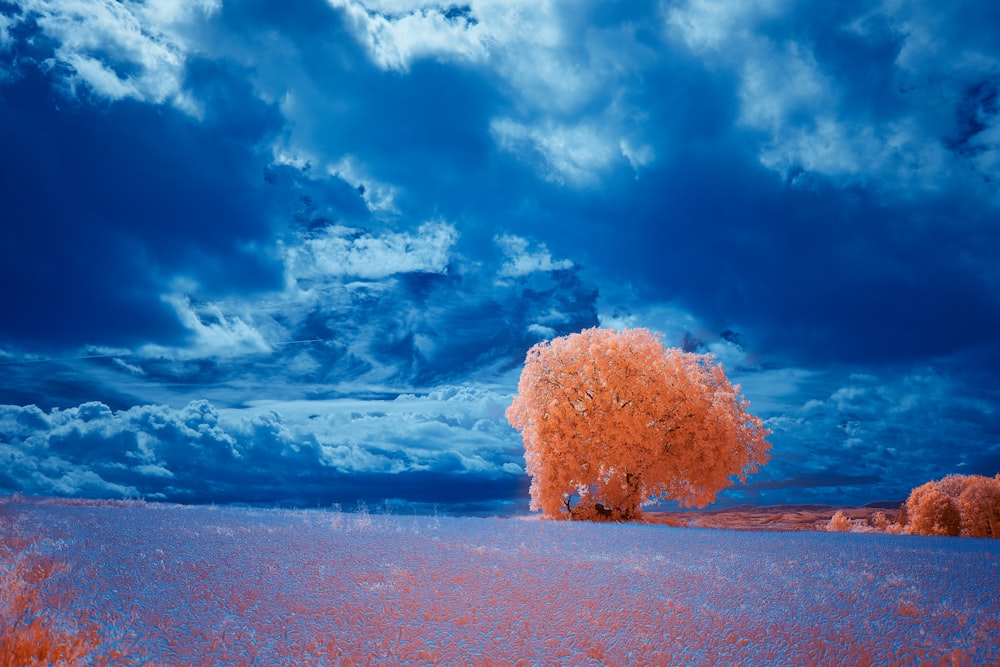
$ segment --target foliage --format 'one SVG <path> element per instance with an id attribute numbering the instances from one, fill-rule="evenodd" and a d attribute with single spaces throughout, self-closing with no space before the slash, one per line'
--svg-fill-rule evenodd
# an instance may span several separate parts
<path id="1" fill-rule="evenodd" d="M 912 491 L 906 503 L 907 509 L 908 525 L 911 533 L 925 535 L 958 536 L 960 531 L 960 517 L 959 512 L 952 498 L 943 491 L 937 482 L 927 482 Z"/>
<path id="2" fill-rule="evenodd" d="M 886 532 L 890 529 L 891 523 L 884 511 L 876 511 L 868 517 L 868 525 L 876 532 Z"/>
<path id="3" fill-rule="evenodd" d="M 514 401 L 507 411 L 508 420 L 523 436 L 528 473 L 532 476 L 531 507 L 552 518 L 629 520 L 639 516 L 639 507 L 656 499 L 676 499 L 684 505 L 705 506 L 736 476 L 742 481 L 768 460 L 767 432 L 760 419 L 747 412 L 749 404 L 713 357 L 664 348 L 659 338 L 645 329 L 615 330 L 595 328 L 537 344 L 529 350 Z"/>
<path id="4" fill-rule="evenodd" d="M 851 531 L 853 524 L 852 520 L 841 510 L 838 510 L 831 518 L 826 527 L 826 530 L 832 532 L 847 532 Z"/>
<path id="5" fill-rule="evenodd" d="M 78 633 L 61 628 L 55 613 L 60 605 L 57 594 L 48 592 L 46 586 L 54 576 L 64 572 L 66 568 L 49 557 L 31 551 L 31 540 L 21 536 L 12 517 L 3 514 L 0 518 L 0 667 L 66 667 L 80 664 L 100 642 L 93 625 Z"/>
<path id="6" fill-rule="evenodd" d="M 914 489 L 905 504 L 906 527 L 910 533 L 924 535 L 942 535 L 974 537 L 1000 537 L 1000 474 L 993 478 L 977 475 L 949 475 L 940 480 L 928 482 Z"/>

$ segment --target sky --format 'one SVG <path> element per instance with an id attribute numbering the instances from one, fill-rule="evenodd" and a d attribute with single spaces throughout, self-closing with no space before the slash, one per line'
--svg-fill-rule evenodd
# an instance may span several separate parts
<path id="1" fill-rule="evenodd" d="M 905 498 L 911 488 L 950 473 L 996 475 L 1000 460 L 1000 5 L 973 0 L 814 3 L 789 0 L 471 0 L 464 5 L 422 0 L 1 0 L 0 28 L 0 492 L 194 502 L 353 506 L 358 500 L 404 511 L 518 514 L 529 506 L 522 441 L 505 419 L 528 348 L 538 342 L 594 326 L 651 328 L 670 346 L 714 354 L 771 431 L 772 459 L 760 472 L 721 494 L 719 505 L 795 503 L 856 504 Z"/>

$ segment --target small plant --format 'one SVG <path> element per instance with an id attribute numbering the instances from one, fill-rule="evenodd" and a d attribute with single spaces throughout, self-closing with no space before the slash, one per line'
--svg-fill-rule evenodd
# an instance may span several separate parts
<path id="1" fill-rule="evenodd" d="M 358 500 L 356 508 L 354 522 L 354 528 L 357 530 L 362 530 L 371 528 L 373 522 L 372 521 L 368 506 L 363 500 Z"/>
<path id="2" fill-rule="evenodd" d="M 878 532 L 887 532 L 891 523 L 885 513 L 881 511 L 877 511 L 869 516 L 868 521 L 869 526 L 874 530 Z"/>
<path id="3" fill-rule="evenodd" d="M 826 530 L 830 532 L 847 532 L 851 531 L 853 523 L 843 510 L 838 510 L 831 518 L 826 527 Z"/>
<path id="4" fill-rule="evenodd" d="M 53 612 L 59 606 L 51 604 L 55 595 L 47 593 L 46 584 L 62 568 L 49 558 L 33 554 L 16 554 L 7 549 L 0 561 L 0 667 L 49 667 L 78 665 L 98 646 L 99 639 L 93 626 L 77 632 L 60 628 Z"/>

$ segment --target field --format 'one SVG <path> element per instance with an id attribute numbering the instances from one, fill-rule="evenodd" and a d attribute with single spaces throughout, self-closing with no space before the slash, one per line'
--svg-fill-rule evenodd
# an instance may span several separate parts
<path id="1" fill-rule="evenodd" d="M 752 532 L 649 525 L 588 524 L 505 518 L 418 517 L 352 512 L 81 503 L 22 499 L 1 501 L 0 594 L 0 665 L 12 664 L 12 636 L 38 616 L 37 630 L 55 643 L 76 640 L 83 664 L 106 665 L 709 665 L 995 665 L 1000 663 L 1000 546 L 997 540 L 809 532 Z"/>

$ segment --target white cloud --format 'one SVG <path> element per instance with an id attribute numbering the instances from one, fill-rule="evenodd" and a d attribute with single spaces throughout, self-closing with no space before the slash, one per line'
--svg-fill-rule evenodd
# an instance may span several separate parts
<path id="1" fill-rule="evenodd" d="M 140 367 L 134 364 L 129 363 L 118 357 L 113 357 L 112 362 L 118 367 L 135 376 L 141 376 L 145 375 L 145 371 Z"/>
<path id="2" fill-rule="evenodd" d="M 601 29 L 584 25 L 579 18 L 592 10 L 592 4 L 575 0 L 470 0 L 467 12 L 458 12 L 456 4 L 431 0 L 401 1 L 393 0 L 329 0 L 332 7 L 343 10 L 349 18 L 356 37 L 367 49 L 372 60 L 382 69 L 406 71 L 415 60 L 433 58 L 489 67 L 509 85 L 519 100 L 535 108 L 565 113 L 573 111 L 607 94 L 608 87 L 635 68 L 648 54 L 635 41 L 636 26 L 628 24 Z"/>
<path id="3" fill-rule="evenodd" d="M 820 69 L 810 49 L 791 40 L 779 47 L 761 39 L 753 40 L 754 57 L 744 63 L 741 73 L 741 121 L 749 126 L 775 133 L 791 114 L 807 109 L 814 116 L 829 110 L 835 101 L 830 82 Z"/>
<path id="4" fill-rule="evenodd" d="M 47 478 L 39 473 L 34 476 L 34 481 L 41 483 L 49 494 L 68 496 L 76 496 L 110 498 L 121 497 L 139 497 L 139 491 L 135 487 L 108 482 L 95 472 L 77 467 L 71 467 L 58 478 Z"/>
<path id="5" fill-rule="evenodd" d="M 684 333 L 689 332 L 700 337 L 706 337 L 714 334 L 688 310 L 671 303 L 644 302 L 642 298 L 629 288 L 619 288 L 615 294 L 609 290 L 602 294 L 602 303 L 598 315 L 600 326 L 619 330 L 629 328 L 645 328 L 664 334 L 669 344 L 679 344 Z"/>
<path id="6" fill-rule="evenodd" d="M 532 323 L 527 327 L 528 332 L 540 339 L 547 340 L 554 338 L 556 335 L 556 330 L 551 327 L 546 326 L 536 323 Z"/>
<path id="7" fill-rule="evenodd" d="M 158 104 L 169 103 L 193 115 L 198 115 L 198 105 L 183 88 L 185 61 L 192 47 L 187 36 L 189 26 L 213 15 L 221 6 L 220 0 L 154 0 L 147 2 L 104 0 L 23 0 L 21 4 L 25 15 L 34 17 L 42 31 L 56 42 L 55 59 L 70 66 L 72 73 L 66 78 L 71 90 L 82 84 L 98 95 L 113 100 L 128 98 Z"/>
<path id="8" fill-rule="evenodd" d="M 519 156 L 530 158 L 540 158 L 540 169 L 546 179 L 559 184 L 586 185 L 597 183 L 600 175 L 623 157 L 627 157 L 621 146 L 621 141 L 613 135 L 605 133 L 606 129 L 592 123 L 564 124 L 549 120 L 524 124 L 509 118 L 496 118 L 491 123 L 490 131 L 498 145 L 503 149 Z"/>
<path id="9" fill-rule="evenodd" d="M 353 187 L 361 191 L 362 197 L 371 211 L 393 213 L 398 212 L 394 204 L 396 196 L 396 189 L 391 185 L 383 183 L 377 180 L 350 154 L 341 158 L 337 163 L 330 165 L 327 169 L 330 174 L 343 180 Z"/>
<path id="10" fill-rule="evenodd" d="M 670 33 L 677 36 L 691 49 L 696 52 L 721 51 L 732 47 L 734 39 L 747 39 L 752 32 L 758 20 L 778 14 L 788 4 L 786 0 L 690 0 L 683 6 L 673 6 L 666 11 L 666 22 Z"/>
<path id="11" fill-rule="evenodd" d="M 467 12 L 456 12 L 455 5 L 439 2 L 400 2 L 393 0 L 330 0 L 331 5 L 346 12 L 357 39 L 366 47 L 373 62 L 385 70 L 406 71 L 414 61 L 425 58 L 453 61 L 488 69 L 503 83 L 502 87 L 515 101 L 518 114 L 493 119 L 490 129 L 499 146 L 522 157 L 540 156 L 542 176 L 555 182 L 579 186 L 595 184 L 598 175 L 626 162 L 635 170 L 650 163 L 656 154 L 648 143 L 636 135 L 637 115 L 625 103 L 628 78 L 651 56 L 636 40 L 636 26 L 628 24 L 601 29 L 581 24 L 580 16 L 591 11 L 589 3 L 542 0 L 471 0 Z"/>
<path id="12" fill-rule="evenodd" d="M 285 264 L 287 276 L 291 284 L 304 279 L 319 280 L 348 277 L 375 280 L 402 273 L 446 273 L 451 259 L 451 250 L 459 235 L 452 225 L 442 222 L 426 222 L 417 228 L 416 233 L 402 232 L 387 232 L 377 236 L 362 230 L 340 226 L 331 226 L 292 245 L 285 245 L 280 248 Z"/>
<path id="13" fill-rule="evenodd" d="M 332 7 L 343 9 L 357 38 L 366 46 L 374 62 L 384 69 L 406 71 L 414 60 L 424 57 L 450 58 L 475 61 L 485 58 L 489 34 L 483 24 L 469 21 L 460 16 L 450 20 L 437 2 L 411 2 L 403 3 L 372 0 L 362 3 L 349 0 L 329 0 Z"/>
<path id="14" fill-rule="evenodd" d="M 286 139 L 271 145 L 273 164 L 292 167 L 303 172 L 310 178 L 319 179 L 328 176 L 340 179 L 358 191 L 370 211 L 381 214 L 394 214 L 399 212 L 395 204 L 399 189 L 391 184 L 381 181 L 371 173 L 370 169 L 353 155 L 347 154 L 317 169 L 311 167 L 323 164 L 323 160 L 313 153 L 298 146 L 292 147 Z M 295 111 L 289 101 L 294 97 L 289 92 L 281 106 L 287 117 L 294 115 Z"/>
<path id="15" fill-rule="evenodd" d="M 655 158 L 655 152 L 652 146 L 644 143 L 640 144 L 635 144 L 631 141 L 627 139 L 622 139 L 619 143 L 621 153 L 628 161 L 634 171 L 638 174 L 641 167 L 647 166 L 653 162 Z"/>
<path id="16" fill-rule="evenodd" d="M 502 466 L 502 470 L 507 473 L 514 475 L 522 475 L 526 474 L 524 468 L 512 462 L 508 462 Z"/>
<path id="17" fill-rule="evenodd" d="M 445 386 L 423 395 L 404 394 L 393 400 L 349 399 L 251 402 L 244 408 L 220 410 L 220 421 L 232 432 L 261 415 L 278 414 L 292 442 L 314 439 L 324 464 L 346 472 L 394 472 L 443 469 L 462 472 L 510 474 L 508 463 L 518 464 L 523 451 L 519 438 L 507 424 L 503 415 L 511 397 L 507 394 L 470 386 Z"/>
<path id="18" fill-rule="evenodd" d="M 544 243 L 537 243 L 532 249 L 532 244 L 526 239 L 516 235 L 507 234 L 495 236 L 494 241 L 502 252 L 506 260 L 498 272 L 499 276 L 505 278 L 513 278 L 527 275 L 536 272 L 546 272 L 570 269 L 574 266 L 573 262 L 567 259 L 561 260 L 553 260 L 549 251 Z"/>
<path id="19" fill-rule="evenodd" d="M 12 41 L 9 32 L 10 27 L 14 24 L 14 20 L 3 14 L 0 14 L 0 48 L 8 48 Z"/>
<path id="20" fill-rule="evenodd" d="M 843 468 L 843 452 L 849 452 L 852 473 L 878 478 L 886 499 L 903 498 L 913 486 L 972 465 L 980 466 L 990 458 L 982 449 L 982 439 L 975 435 L 986 423 L 993 423 L 994 405 L 978 391 L 933 368 L 897 368 L 878 376 L 870 373 L 829 370 L 822 372 L 793 369 L 770 369 L 747 374 L 740 379 L 756 410 L 768 417 L 765 424 L 775 432 L 771 437 L 775 459 L 768 468 L 779 477 Z M 934 434 L 935 443 L 927 444 L 927 434 Z"/>
<path id="21" fill-rule="evenodd" d="M 739 0 L 691 0 L 666 12 L 667 34 L 713 67 L 727 68 L 739 76 L 740 125 L 761 135 L 759 158 L 763 165 L 787 177 L 800 170 L 850 182 L 876 182 L 888 191 L 936 190 L 956 172 L 942 129 L 961 91 L 947 89 L 978 74 L 1000 71 L 1000 62 L 981 45 L 948 44 L 949 58 L 939 57 L 952 29 L 947 11 L 943 17 L 918 9 L 920 3 L 892 1 L 840 25 L 825 26 L 829 30 L 839 30 L 864 37 L 876 33 L 873 25 L 886 26 L 902 38 L 894 76 L 900 104 L 890 113 L 857 110 L 868 101 L 848 98 L 853 94 L 850 81 L 836 78 L 827 65 L 818 58 L 808 33 L 784 39 L 766 35 L 766 21 L 795 10 L 795 6 L 782 0 L 750 2 Z M 987 175 L 996 167 L 996 155 L 972 150 L 968 159 Z M 996 147 L 992 138 L 984 136 L 985 144 Z"/>
<path id="22" fill-rule="evenodd" d="M 210 303 L 194 307 L 188 297 L 174 294 L 163 297 L 174 309 L 182 325 L 190 332 L 191 340 L 189 345 L 182 347 L 169 347 L 151 344 L 141 347 L 138 353 L 143 357 L 177 359 L 220 358 L 231 358 L 245 355 L 270 353 L 272 349 L 261 333 L 243 318 L 238 316 L 226 316 L 218 305 Z"/>

